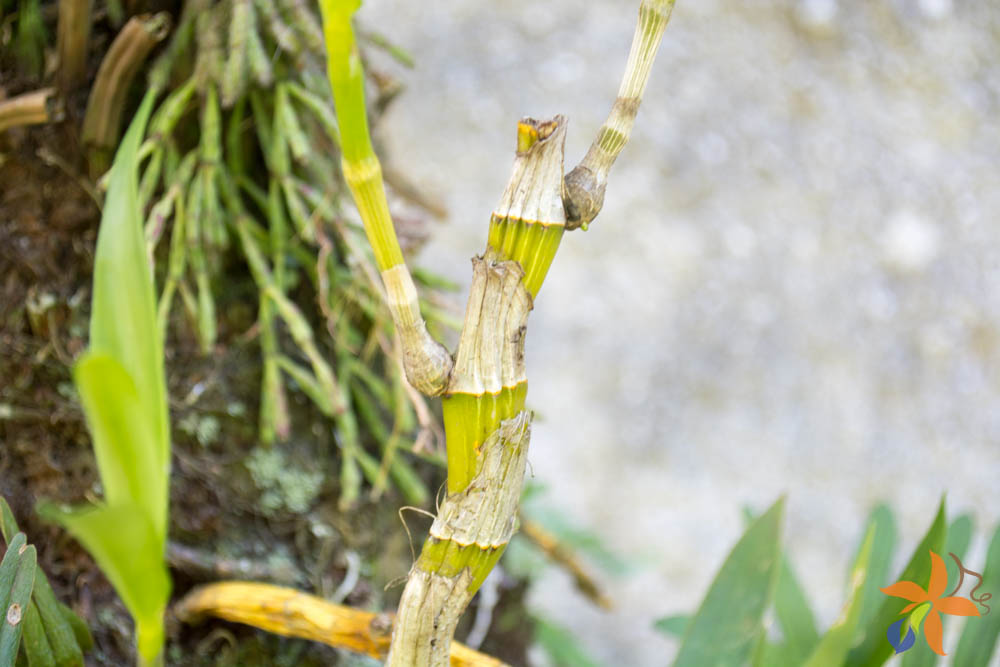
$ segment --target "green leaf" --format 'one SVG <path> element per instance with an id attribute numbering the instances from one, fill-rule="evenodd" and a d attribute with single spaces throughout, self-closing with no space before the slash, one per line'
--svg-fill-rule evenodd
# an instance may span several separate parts
<path id="1" fill-rule="evenodd" d="M 897 538 L 897 530 L 891 509 L 886 504 L 880 504 L 873 509 L 869 516 L 855 556 L 855 563 L 860 556 L 868 531 L 874 530 L 873 541 L 867 576 L 862 590 L 863 602 L 859 628 L 868 628 L 878 608 L 885 599 L 879 588 L 889 583 L 891 562 Z"/>
<path id="2" fill-rule="evenodd" d="M 869 526 L 860 551 L 852 567 L 848 595 L 848 601 L 839 617 L 820 641 L 805 663 L 805 667 L 824 667 L 842 664 L 850 649 L 862 613 L 864 602 L 865 585 L 871 574 L 870 568 L 878 525 L 872 521 Z"/>
<path id="3" fill-rule="evenodd" d="M 29 665 L 54 665 L 64 667 L 83 665 L 83 651 L 92 647 L 93 641 L 86 626 L 69 607 L 58 602 L 46 576 L 40 567 L 36 567 L 32 596 L 29 604 L 22 636 Z M 18 531 L 18 525 L 6 500 L 0 496 L 0 531 L 6 541 Z M 41 630 L 40 640 L 35 630 Z"/>
<path id="4" fill-rule="evenodd" d="M 781 526 L 784 504 L 782 498 L 748 528 L 719 571 L 697 613 L 690 623 L 675 662 L 675 667 L 699 667 L 705 665 L 742 665 L 749 662 L 763 632 L 762 618 L 772 598 L 780 563 Z"/>
<path id="5" fill-rule="evenodd" d="M 884 600 L 871 620 L 864 626 L 865 632 L 864 638 L 860 645 L 849 653 L 846 664 L 852 666 L 875 667 L 884 663 L 894 651 L 885 636 L 886 629 L 898 618 L 901 611 L 907 604 L 906 600 L 889 596 L 883 596 Z M 930 576 L 931 562 L 928 556 L 929 551 L 940 553 L 944 546 L 947 528 L 944 497 L 941 499 L 936 517 L 922 540 L 913 553 L 906 567 L 894 580 L 881 582 L 880 586 L 887 586 L 897 581 L 907 580 L 926 586 Z"/>
<path id="6" fill-rule="evenodd" d="M 774 608 L 784 639 L 785 650 L 781 664 L 800 664 L 808 656 L 819 641 L 819 637 L 814 617 L 804 593 L 792 568 L 787 554 L 783 554 L 774 595 Z"/>
<path id="7" fill-rule="evenodd" d="M 994 651 L 1000 631 L 1000 613 L 995 602 L 991 611 L 983 617 L 968 617 L 954 656 L 953 667 L 976 667 L 989 664 L 990 658 Z M 982 572 L 983 580 L 976 594 L 977 598 L 987 592 L 992 594 L 995 600 L 1000 590 L 1000 527 L 999 525 L 989 545 L 985 566 Z"/>
<path id="8" fill-rule="evenodd" d="M 135 620 L 139 631 L 139 652 L 149 660 L 158 653 L 163 639 L 162 619 L 170 593 L 170 581 L 163 558 L 162 545 L 151 522 L 142 509 L 134 505 L 106 505 L 74 510 L 60 508 L 50 504 L 39 506 L 40 515 L 63 525 L 88 550 L 114 587 Z"/>
<path id="9" fill-rule="evenodd" d="M 681 614 L 668 616 L 658 619 L 654 624 L 654 629 L 666 635 L 681 638 L 684 634 L 691 620 L 690 615 Z"/>
<path id="10" fill-rule="evenodd" d="M 10 507 L 5 498 L 0 495 L 0 532 L 5 542 L 9 542 L 19 531 L 19 529 Z"/>
<path id="11" fill-rule="evenodd" d="M 959 570 L 954 560 L 946 555 L 953 553 L 963 560 L 972 538 L 974 523 L 972 515 L 964 514 L 953 520 L 948 529 L 945 552 L 942 556 L 945 561 L 948 573 L 949 591 L 953 589 L 959 578 Z"/>
<path id="12" fill-rule="evenodd" d="M 532 616 L 535 642 L 548 653 L 552 664 L 556 667 L 597 667 L 598 663 L 583 651 L 578 638 L 566 629 L 552 622 L 537 616 Z"/>
<path id="13" fill-rule="evenodd" d="M 162 341 L 157 327 L 153 278 L 147 255 L 138 196 L 137 171 L 138 164 L 137 153 L 155 96 L 151 91 L 146 96 L 118 149 L 109 177 L 108 191 L 102 216 L 95 257 L 92 310 L 90 326 L 90 354 L 108 356 L 118 361 L 133 381 L 140 411 L 136 418 L 148 422 L 152 434 L 153 460 L 158 473 L 144 481 L 153 488 L 147 495 L 159 498 L 152 518 L 157 532 L 165 537 L 167 505 L 166 488 L 166 472 L 169 468 L 169 437 Z"/>
<path id="14" fill-rule="evenodd" d="M 24 619 L 31 597 L 36 566 L 36 548 L 32 545 L 26 545 L 24 533 L 18 533 L 10 543 L 0 566 L 0 665 L 12 665 L 17 657 Z"/>
<path id="15" fill-rule="evenodd" d="M 94 645 L 94 640 L 88 627 L 80 617 L 68 606 L 60 602 L 58 606 L 61 614 L 70 627 L 78 645 L 85 652 L 92 650 Z"/>
<path id="16" fill-rule="evenodd" d="M 779 666 L 793 664 L 801 664 L 820 640 L 813 614 L 787 554 L 783 552 L 774 595 L 774 609 L 784 640 L 780 642 L 766 642 L 760 647 L 761 652 L 754 664 L 760 667 Z M 749 508 L 744 508 L 744 516 L 749 526 L 756 516 Z"/>
<path id="17" fill-rule="evenodd" d="M 59 603 L 44 573 L 39 567 L 36 572 L 31 608 L 35 608 L 39 615 L 47 640 L 55 660 L 54 664 L 60 667 L 83 666 L 83 648 L 78 640 L 72 624 L 66 617 L 64 609 L 82 625 L 82 623 L 69 608 Z"/>
<path id="18" fill-rule="evenodd" d="M 22 636 L 22 652 L 25 656 L 29 667 L 46 667 L 58 664 L 44 629 L 42 621 L 36 605 L 32 603 L 28 605 L 23 621 Z"/>
<path id="19" fill-rule="evenodd" d="M 133 378 L 116 359 L 104 354 L 87 352 L 74 367 L 74 377 L 90 431 L 107 504 L 113 506 L 135 505 L 140 508 L 147 518 L 159 516 L 165 491 L 162 471 L 158 470 L 159 458 L 156 454 L 155 434 L 144 410 Z"/>
<path id="20" fill-rule="evenodd" d="M 973 524 L 972 517 L 968 514 L 957 517 L 948 528 L 945 551 L 940 554 L 945 561 L 949 573 L 947 591 L 953 590 L 959 579 L 959 573 L 957 563 L 946 554 L 955 553 L 959 559 L 963 559 L 971 539 Z M 904 654 L 902 662 L 903 667 L 934 667 L 938 662 L 938 655 L 931 650 L 925 642 L 918 642 L 913 648 Z M 949 622 L 948 614 L 941 616 L 942 624 L 946 627 Z"/>

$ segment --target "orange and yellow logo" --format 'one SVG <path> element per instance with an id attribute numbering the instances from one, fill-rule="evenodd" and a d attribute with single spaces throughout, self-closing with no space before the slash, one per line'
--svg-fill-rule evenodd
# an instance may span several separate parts
<path id="1" fill-rule="evenodd" d="M 888 595 L 901 598 L 911 602 L 900 613 L 910 615 L 893 623 L 887 630 L 887 638 L 897 654 L 912 648 L 922 627 L 927 643 L 934 652 L 942 656 L 946 655 L 942 647 L 942 637 L 943 631 L 941 614 L 961 616 L 981 616 L 977 603 L 984 608 L 984 616 L 991 608 L 985 603 L 993 596 L 989 593 L 983 593 L 976 598 L 976 591 L 982 583 L 982 575 L 966 568 L 954 553 L 949 553 L 958 567 L 959 581 L 947 598 L 943 596 L 948 578 L 945 562 L 939 555 L 931 551 L 931 574 L 926 589 L 911 581 L 900 581 L 879 590 Z M 979 582 L 969 593 L 969 598 L 956 596 L 964 581 L 965 573 L 978 578 Z"/>

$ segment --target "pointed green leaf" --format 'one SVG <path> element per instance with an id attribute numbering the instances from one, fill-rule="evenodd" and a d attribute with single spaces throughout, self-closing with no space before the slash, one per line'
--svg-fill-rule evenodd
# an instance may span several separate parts
<path id="1" fill-rule="evenodd" d="M 675 667 L 699 667 L 705 665 L 745 665 L 752 657 L 763 631 L 762 618 L 772 598 L 780 562 L 781 525 L 784 503 L 783 499 L 777 502 L 746 531 L 719 571 L 697 613 L 691 621 L 675 662 Z"/>
<path id="2" fill-rule="evenodd" d="M 65 616 L 64 605 L 58 602 L 48 580 L 40 568 L 37 568 L 32 599 L 32 605 L 38 612 L 47 641 L 55 660 L 54 664 L 60 667 L 83 666 L 83 651 L 72 626 Z M 72 610 L 65 609 L 75 617 Z"/>
<path id="3" fill-rule="evenodd" d="M 0 646 L 0 665 L 12 665 L 16 659 L 22 632 L 24 617 L 30 601 L 33 585 L 36 566 L 36 547 L 24 544 L 24 533 L 19 533 L 9 545 L 0 568 Z"/>
<path id="4" fill-rule="evenodd" d="M 865 586 L 867 580 L 871 573 L 870 567 L 878 524 L 871 523 L 851 571 L 847 602 L 838 619 L 820 641 L 805 663 L 805 667 L 824 667 L 843 664 L 850 648 L 863 610 Z"/>
<path id="5" fill-rule="evenodd" d="M 93 643 L 85 624 L 67 607 L 58 602 L 46 576 L 40 567 L 36 567 L 32 598 L 29 608 L 34 621 L 26 616 L 22 639 L 28 652 L 28 664 L 55 665 L 61 667 L 83 665 L 82 649 L 89 649 Z M 6 540 L 19 531 L 11 509 L 5 499 L 0 496 L 0 531 Z M 34 629 L 35 620 L 43 631 L 44 647 L 40 641 L 37 647 L 29 650 L 28 646 L 34 641 L 29 635 Z M 67 618 L 67 614 L 81 626 L 85 639 L 82 644 L 77 638 L 73 623 Z"/>
<path id="6" fill-rule="evenodd" d="M 783 552 L 774 595 L 774 609 L 783 638 L 782 642 L 764 642 L 760 647 L 760 652 L 754 663 L 759 667 L 778 667 L 791 664 L 801 664 L 817 644 L 819 640 L 815 619 L 787 553 Z M 748 526 L 756 516 L 749 508 L 744 508 L 744 515 Z"/>
<path id="7" fill-rule="evenodd" d="M 962 560 L 971 540 L 973 524 L 972 517 L 967 514 L 957 517 L 948 527 L 945 550 L 940 554 L 945 561 L 948 572 L 948 582 L 946 593 L 953 590 L 958 581 L 958 567 L 953 559 L 947 555 L 952 552 Z M 939 656 L 930 649 L 925 642 L 919 642 L 904 654 L 902 662 L 903 667 L 934 667 L 938 662 Z M 948 615 L 941 615 L 942 624 L 946 627 L 950 621 Z M 917 617 L 916 612 L 910 616 Z"/>
<path id="8" fill-rule="evenodd" d="M 137 176 L 137 153 L 155 96 L 151 91 L 144 100 L 120 145 L 110 172 L 108 190 L 100 226 L 95 257 L 92 311 L 90 326 L 90 353 L 114 357 L 133 379 L 141 413 L 137 416 L 151 424 L 157 473 L 154 485 L 161 483 L 169 466 L 169 434 L 163 363 L 163 349 L 156 323 L 154 286 L 142 226 L 143 217 L 139 206 Z M 164 494 L 154 520 L 158 531 L 165 535 L 166 499 Z"/>
<path id="9" fill-rule="evenodd" d="M 140 633 L 140 652 L 156 643 L 152 654 L 142 653 L 149 659 L 157 654 L 162 643 L 162 620 L 170 592 L 170 583 L 163 556 L 162 545 L 149 519 L 138 506 L 124 505 L 106 505 L 74 510 L 60 508 L 53 505 L 43 505 L 38 508 L 41 515 L 62 525 L 88 550 L 114 587 L 135 620 Z"/>
<path id="10" fill-rule="evenodd" d="M 36 604 L 30 603 L 24 616 L 22 634 L 22 652 L 25 656 L 29 667 L 48 667 L 58 664 L 47 637 Z"/>
<path id="11" fill-rule="evenodd" d="M 26 545 L 26 536 L 22 533 L 16 533 L 12 539 L 7 542 L 7 548 L 0 563 L 0 616 L 9 603 L 14 580 L 18 569 L 19 557 L 19 550 Z"/>
<path id="12" fill-rule="evenodd" d="M 859 558 L 869 530 L 874 530 L 873 541 L 867 576 L 863 585 L 863 605 L 858 629 L 867 628 L 879 607 L 885 599 L 879 588 L 889 583 L 891 562 L 897 538 L 897 530 L 891 509 L 886 504 L 880 504 L 870 513 L 855 556 L 855 563 Z"/>
<path id="13" fill-rule="evenodd" d="M 971 617 L 965 620 L 965 625 L 954 656 L 954 667 L 975 667 L 990 664 L 990 656 L 994 653 L 1000 631 L 1000 614 L 996 601 L 1000 595 L 1000 527 L 999 525 L 989 545 L 985 566 L 982 571 L 983 581 L 976 593 L 977 597 L 989 592 L 993 597 L 992 608 L 989 613 L 981 617 Z"/>
<path id="14" fill-rule="evenodd" d="M 654 629 L 668 636 L 679 638 L 683 637 L 691 619 L 690 615 L 680 614 L 665 617 L 658 619 L 654 624 Z"/>
<path id="15" fill-rule="evenodd" d="M 85 652 L 92 650 L 94 645 L 94 640 L 88 627 L 80 617 L 68 606 L 60 602 L 58 604 L 59 610 L 63 618 L 70 627 L 76 640 L 77 645 Z"/>
<path id="16" fill-rule="evenodd" d="M 865 632 L 863 642 L 849 653 L 846 664 L 852 666 L 875 667 L 884 663 L 894 651 L 885 636 L 886 629 L 898 618 L 902 608 L 908 604 L 906 600 L 889 596 L 883 596 L 883 601 L 872 619 L 863 628 Z M 943 497 L 935 518 L 924 537 L 913 553 L 906 567 L 895 579 L 880 582 L 879 586 L 887 586 L 897 581 L 907 580 L 926 586 L 930 576 L 931 562 L 928 556 L 929 551 L 940 553 L 945 544 L 947 525 L 945 511 L 945 501 Z"/>
<path id="17" fill-rule="evenodd" d="M 11 509 L 4 497 L 0 496 L 0 532 L 5 542 L 9 542 L 19 531 L 18 526 L 14 517 Z"/>
<path id="18" fill-rule="evenodd" d="M 783 553 L 774 596 L 774 608 L 784 639 L 786 650 L 783 654 L 782 664 L 800 664 L 812 651 L 819 641 L 819 636 L 813 614 L 788 558 L 787 554 Z"/>

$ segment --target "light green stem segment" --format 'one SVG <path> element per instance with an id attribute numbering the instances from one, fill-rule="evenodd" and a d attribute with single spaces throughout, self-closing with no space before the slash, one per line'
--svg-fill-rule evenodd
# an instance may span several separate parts
<path id="1" fill-rule="evenodd" d="M 608 117 L 581 163 L 566 175 L 564 199 L 567 215 L 567 229 L 586 228 L 601 210 L 610 169 L 629 139 L 643 94 L 646 88 L 653 63 L 676 0 L 641 0 L 639 15 L 629 56 L 617 98 Z"/>
<path id="2" fill-rule="evenodd" d="M 336 107 L 344 174 L 358 207 L 380 271 L 405 263 L 389 212 L 383 184 L 381 166 L 372 146 L 367 121 L 364 93 L 363 71 L 350 19 L 360 5 L 360 0 L 321 0 L 320 4 L 328 59 L 328 76 Z"/>
<path id="3" fill-rule="evenodd" d="M 364 97 L 363 72 L 351 24 L 351 16 L 361 3 L 356 0 L 320 0 L 328 59 L 328 75 L 335 103 L 340 136 L 333 138 L 341 144 L 343 172 L 360 214 L 386 289 L 387 302 L 400 339 L 407 379 L 418 390 L 429 395 L 440 395 L 446 389 L 451 367 L 451 359 L 446 350 L 430 336 L 420 312 L 418 294 L 401 252 L 387 203 L 380 164 L 370 142 Z"/>

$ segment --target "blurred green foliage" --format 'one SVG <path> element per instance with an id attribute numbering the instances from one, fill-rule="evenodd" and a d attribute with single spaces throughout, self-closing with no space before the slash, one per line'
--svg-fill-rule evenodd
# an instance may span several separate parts
<path id="1" fill-rule="evenodd" d="M 952 553 L 962 559 L 972 538 L 972 517 L 963 514 L 947 524 L 943 498 L 936 516 L 900 574 L 894 578 L 888 576 L 897 539 L 894 517 L 886 505 L 877 506 L 870 514 L 849 575 L 845 605 L 836 622 L 822 634 L 818 633 L 809 603 L 787 556 L 780 548 L 781 501 L 752 522 L 715 577 L 709 591 L 695 616 L 673 615 L 658 619 L 654 627 L 662 633 L 682 640 L 675 665 L 728 665 L 834 667 L 843 665 L 875 667 L 884 663 L 895 651 L 886 636 L 887 628 L 898 619 L 908 601 L 885 595 L 879 589 L 895 581 L 928 582 L 932 563 L 927 552 Z M 987 664 L 995 649 L 1000 628 L 1000 617 L 993 614 L 967 619 L 951 663 L 959 667 L 975 667 Z M 992 538 L 980 590 L 993 591 L 1000 582 L 1000 528 Z M 922 641 L 905 653 L 901 663 L 905 666 L 933 667 L 940 658 Z M 780 639 L 771 638 L 767 630 L 767 619 L 774 617 Z M 958 579 L 957 565 L 949 568 L 949 591 Z"/>

